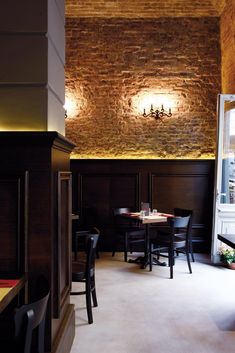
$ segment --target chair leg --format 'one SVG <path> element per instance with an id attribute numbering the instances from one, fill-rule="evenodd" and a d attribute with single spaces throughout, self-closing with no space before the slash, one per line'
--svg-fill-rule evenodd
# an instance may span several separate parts
<path id="1" fill-rule="evenodd" d="M 131 255 L 133 252 L 133 247 L 131 241 L 129 243 L 130 251 Z"/>
<path id="2" fill-rule="evenodd" d="M 153 256 L 152 252 L 153 248 L 153 243 L 152 245 L 150 241 L 149 252 L 149 271 L 152 271 L 152 266 Z"/>
<path id="3" fill-rule="evenodd" d="M 124 261 L 127 262 L 127 258 L 128 244 L 128 238 L 127 234 L 125 234 L 124 241 Z"/>
<path id="4" fill-rule="evenodd" d="M 190 250 L 186 249 L 186 253 L 187 261 L 190 274 L 191 272 L 192 274 L 191 263 L 190 262 L 189 251 Z"/>
<path id="5" fill-rule="evenodd" d="M 87 309 L 88 323 L 91 324 L 93 323 L 92 309 L 91 300 L 91 285 L 90 281 L 86 281 L 86 305 Z"/>
<path id="6" fill-rule="evenodd" d="M 193 250 L 192 241 L 190 241 L 190 245 L 189 243 L 191 256 L 193 262 L 195 262 Z"/>
<path id="7" fill-rule="evenodd" d="M 113 245 L 112 257 L 115 256 L 116 248 L 117 240 L 116 236 L 114 236 Z"/>
<path id="8" fill-rule="evenodd" d="M 168 255 L 169 253 L 169 258 L 170 274 L 170 278 L 173 279 L 173 274 L 174 258 L 174 249 L 170 247 L 169 250 Z"/>
<path id="9" fill-rule="evenodd" d="M 95 279 L 93 276 L 92 283 L 92 289 L 91 294 L 92 292 L 92 298 L 94 307 L 97 307 L 98 305 L 96 293 L 95 280 Z"/>

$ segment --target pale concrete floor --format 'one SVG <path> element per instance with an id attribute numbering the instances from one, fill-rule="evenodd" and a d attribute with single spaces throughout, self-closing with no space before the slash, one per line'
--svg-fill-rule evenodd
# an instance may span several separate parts
<path id="1" fill-rule="evenodd" d="M 176 265 L 174 269 L 174 279 L 169 279 L 169 267 L 154 266 L 153 271 L 143 270 L 136 264 L 125 263 L 120 252 L 113 259 L 110 253 L 101 253 L 97 263 L 96 277 L 97 285 L 98 308 L 93 308 L 94 324 L 88 325 L 86 313 L 84 296 L 71 296 L 71 302 L 75 304 L 76 310 L 76 334 L 71 353 L 209 353 L 230 353 L 235 351 L 235 271 L 220 267 L 211 265 L 208 257 L 196 254 L 196 262 L 192 264 L 193 274 L 189 274 L 186 262 L 182 255 L 176 261 Z"/>

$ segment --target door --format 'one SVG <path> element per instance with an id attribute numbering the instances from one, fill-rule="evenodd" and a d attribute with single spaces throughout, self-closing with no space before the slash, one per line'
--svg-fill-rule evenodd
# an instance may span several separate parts
<path id="1" fill-rule="evenodd" d="M 216 174 L 215 182 L 214 199 L 213 235 L 212 240 L 212 262 L 219 262 L 220 258 L 218 254 L 218 249 L 221 243 L 217 238 L 217 234 L 235 234 L 235 95 L 226 95 L 222 94 L 218 96 L 218 113 L 217 136 Z"/>

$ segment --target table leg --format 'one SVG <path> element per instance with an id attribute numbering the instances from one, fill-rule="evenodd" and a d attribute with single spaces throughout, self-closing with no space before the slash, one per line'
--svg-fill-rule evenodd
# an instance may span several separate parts
<path id="1" fill-rule="evenodd" d="M 149 251 L 149 224 L 146 224 L 145 245 L 145 254 L 143 258 L 143 260 L 141 264 L 141 268 L 144 269 L 146 268 L 149 263 L 149 254 L 150 256 Z"/>
<path id="2" fill-rule="evenodd" d="M 141 265 L 141 268 L 144 269 L 149 265 L 150 259 L 150 237 L 149 232 L 150 234 L 149 227 L 151 225 L 147 224 L 146 225 L 146 233 L 145 250 L 145 255 L 143 259 L 143 261 Z M 166 262 L 162 262 L 160 261 L 155 257 L 153 257 L 152 260 L 152 264 L 154 265 L 165 266 L 167 265 Z"/>
<path id="3" fill-rule="evenodd" d="M 150 242 L 149 235 L 149 224 L 146 224 L 145 245 L 145 251 L 144 256 L 140 256 L 133 260 L 131 259 L 127 262 L 132 263 L 142 264 L 141 265 L 141 269 L 145 269 L 149 263 L 150 262 L 149 243 Z M 160 261 L 155 257 L 153 257 L 153 265 L 165 266 L 167 265 L 166 262 L 162 262 Z"/>

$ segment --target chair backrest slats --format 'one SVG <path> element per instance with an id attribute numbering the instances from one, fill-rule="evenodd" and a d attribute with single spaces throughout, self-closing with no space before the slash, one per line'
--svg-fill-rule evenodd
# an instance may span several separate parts
<path id="1" fill-rule="evenodd" d="M 123 207 L 121 208 L 114 208 L 113 211 L 113 215 L 115 216 L 119 215 L 123 213 L 128 213 L 130 212 L 130 208 L 127 208 Z"/>
<path id="2" fill-rule="evenodd" d="M 178 208 L 174 208 L 174 215 L 176 216 L 183 217 L 190 216 L 189 225 L 189 236 L 191 236 L 192 229 L 192 225 L 193 211 L 188 209 Z"/>
<path id="3" fill-rule="evenodd" d="M 99 234 L 87 234 L 86 237 L 86 245 L 85 243 L 86 249 L 86 269 L 87 275 L 89 275 L 92 268 L 94 269 L 95 265 L 96 253 L 96 249 L 99 237 Z"/>
<path id="4" fill-rule="evenodd" d="M 174 236 L 185 236 L 186 243 L 187 241 L 188 243 L 189 235 L 189 227 L 190 217 L 192 216 L 187 216 L 185 217 L 169 217 L 167 220 L 171 230 L 171 241 L 174 242 Z"/>
<path id="5" fill-rule="evenodd" d="M 38 329 L 38 353 L 43 353 L 44 347 L 44 343 L 45 321 L 46 311 L 48 300 L 50 294 L 49 289 L 47 293 L 44 297 L 36 301 L 22 306 L 16 310 L 14 319 L 15 323 L 15 337 L 17 341 L 22 347 L 22 353 L 31 353 L 31 348 L 32 334 L 34 329 Z"/>

